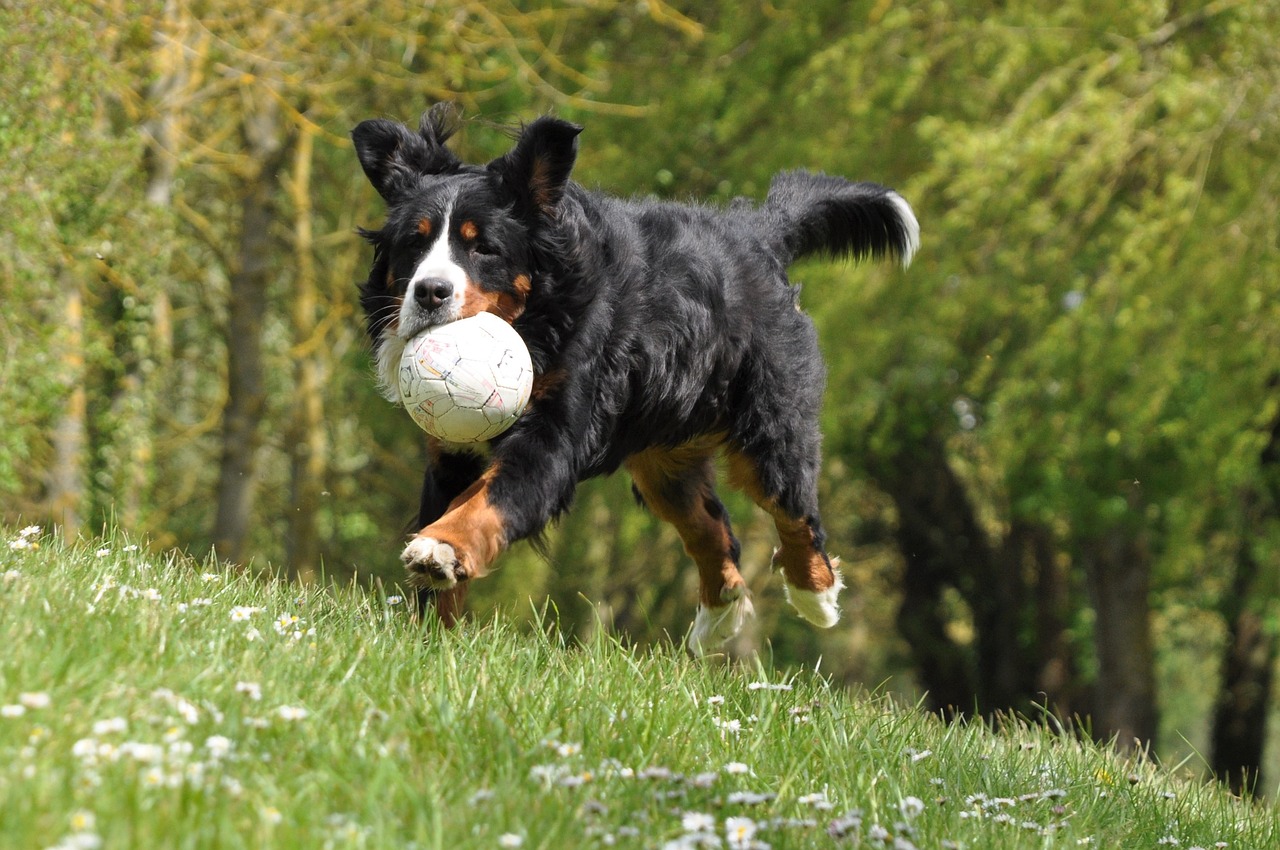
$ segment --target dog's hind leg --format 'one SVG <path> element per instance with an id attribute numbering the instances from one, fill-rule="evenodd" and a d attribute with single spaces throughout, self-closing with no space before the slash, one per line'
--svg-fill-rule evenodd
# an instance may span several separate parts
<path id="1" fill-rule="evenodd" d="M 829 557 L 824 548 L 825 536 L 819 521 L 816 489 L 817 443 L 814 439 L 812 452 L 807 457 L 787 458 L 768 452 L 753 456 L 737 449 L 728 452 L 730 482 L 745 492 L 773 518 L 781 542 L 773 557 L 773 568 L 783 573 L 787 598 L 802 618 L 820 627 L 829 628 L 839 620 L 838 594 L 844 585 L 839 572 L 839 559 Z M 782 443 L 792 449 L 804 445 L 804 441 Z"/>
<path id="2" fill-rule="evenodd" d="M 679 534 L 686 551 L 698 567 L 700 588 L 698 613 L 688 640 L 691 651 L 698 655 L 708 655 L 738 633 L 753 610 L 745 583 L 738 569 L 740 546 L 732 531 L 727 512 L 714 491 L 714 469 L 709 448 L 691 445 L 675 449 L 652 449 L 631 457 L 626 465 L 640 499 L 659 518 L 672 524 Z"/>

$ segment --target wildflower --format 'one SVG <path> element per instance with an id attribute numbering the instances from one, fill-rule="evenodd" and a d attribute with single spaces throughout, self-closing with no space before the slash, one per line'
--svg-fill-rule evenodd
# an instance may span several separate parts
<path id="1" fill-rule="evenodd" d="M 784 683 L 752 682 L 747 685 L 748 690 L 753 690 L 789 691 L 793 689 L 792 685 Z"/>
<path id="2" fill-rule="evenodd" d="M 801 796 L 797 801 L 803 805 L 808 805 L 820 810 L 828 811 L 832 809 L 833 805 L 824 789 L 823 791 Z"/>
<path id="3" fill-rule="evenodd" d="M 301 620 L 295 615 L 289 614 L 281 614 L 274 623 L 274 627 L 277 634 L 283 635 L 292 630 Z"/>
<path id="4" fill-rule="evenodd" d="M 115 753 L 114 758 L 128 758 L 141 764 L 158 764 L 162 762 L 165 754 L 163 748 L 157 744 L 128 741 L 123 743 Z"/>
<path id="5" fill-rule="evenodd" d="M 11 718 L 22 717 L 26 712 L 26 706 L 19 704 L 12 704 L 0 706 L 0 717 Z"/>
<path id="6" fill-rule="evenodd" d="M 276 711 L 277 715 L 282 719 L 288 721 L 296 721 L 304 719 L 309 715 L 308 710 L 302 707 L 284 706 L 279 706 Z"/>
<path id="7" fill-rule="evenodd" d="M 776 798 L 776 794 L 762 794 L 754 792 L 743 791 L 729 794 L 725 801 L 730 804 L 754 806 L 770 802 Z"/>
<path id="8" fill-rule="evenodd" d="M 687 832 L 700 832 L 713 831 L 716 827 L 716 820 L 714 816 L 707 814 L 695 812 L 685 812 L 682 817 L 682 828 Z"/>
<path id="9" fill-rule="evenodd" d="M 204 572 L 201 576 L 202 581 L 207 582 L 214 582 L 221 581 L 223 577 L 221 574 L 209 572 Z"/>
<path id="10" fill-rule="evenodd" d="M 99 558 L 104 558 L 110 554 L 110 550 L 107 548 L 100 548 L 95 552 L 95 556 Z"/>
<path id="11" fill-rule="evenodd" d="M 925 806 L 923 802 L 919 797 L 909 796 L 900 801 L 899 810 L 904 818 L 911 819 L 921 814 L 924 810 Z"/>
<path id="12" fill-rule="evenodd" d="M 177 711 L 182 720 L 189 725 L 194 725 L 199 721 L 200 715 L 199 709 L 193 704 L 185 699 L 177 696 L 173 701 L 172 706 L 175 711 Z"/>
<path id="13" fill-rule="evenodd" d="M 742 817 L 730 817 L 725 819 L 725 827 L 726 839 L 730 847 L 747 847 L 751 845 L 758 827 L 753 819 Z"/>
<path id="14" fill-rule="evenodd" d="M 689 783 L 694 787 L 703 789 L 712 787 L 718 778 L 718 774 L 713 771 L 697 773 L 689 779 Z"/>
<path id="15" fill-rule="evenodd" d="M 862 821 L 862 811 L 854 810 L 843 817 L 833 820 L 828 826 L 827 831 L 828 835 L 834 838 L 845 838 L 861 829 Z"/>
<path id="16" fill-rule="evenodd" d="M 910 756 L 911 763 L 916 763 L 925 759 L 932 755 L 932 751 L 928 749 L 920 751 L 916 751 L 912 749 L 908 749 L 908 753 Z"/>
<path id="17" fill-rule="evenodd" d="M 721 731 L 736 735 L 739 734 L 742 728 L 742 723 L 739 719 L 723 720 L 716 718 L 712 720 Z"/>
<path id="18" fill-rule="evenodd" d="M 511 833 L 505 833 L 498 838 L 499 847 L 506 848 L 517 848 L 522 846 L 523 842 L 523 837 L 517 834 Z"/>
<path id="19" fill-rule="evenodd" d="M 227 737 L 220 735 L 215 735 L 207 738 L 205 742 L 205 746 L 209 753 L 210 758 L 216 761 L 223 759 L 229 754 L 233 746 L 233 742 Z"/>
<path id="20" fill-rule="evenodd" d="M 750 773 L 750 769 L 746 764 L 739 762 L 730 762 L 724 766 L 725 772 L 731 775 L 741 775 Z"/>
<path id="21" fill-rule="evenodd" d="M 707 699 L 707 705 L 722 705 L 725 701 L 725 697 L 722 695 L 713 695 Z"/>
<path id="22" fill-rule="evenodd" d="M 871 825 L 867 831 L 867 839 L 872 842 L 887 843 L 891 837 L 889 831 L 880 824 L 876 823 Z"/>
<path id="23" fill-rule="evenodd" d="M 17 569 L 12 569 L 6 571 L 3 575 L 3 579 L 6 584 L 9 583 L 15 582 L 21 577 L 21 573 Z"/>
<path id="24" fill-rule="evenodd" d="M 404 600 L 403 596 L 397 595 L 387 596 L 386 601 L 386 605 L 393 606 L 401 604 Z"/>
<path id="25" fill-rule="evenodd" d="M 122 548 L 122 551 L 127 552 L 134 552 L 138 551 L 139 547 L 135 544 L 130 544 Z"/>
<path id="26" fill-rule="evenodd" d="M 254 614 L 262 611 L 260 607 L 242 606 L 236 606 L 231 609 L 230 615 L 232 622 L 242 622 L 248 620 Z"/>
<path id="27" fill-rule="evenodd" d="M 102 735 L 114 733 L 121 733 L 127 730 L 127 721 L 123 718 L 117 717 L 104 720 L 95 721 L 92 728 L 94 735 Z"/>
<path id="28" fill-rule="evenodd" d="M 560 757 L 569 757 L 577 755 L 581 752 L 581 744 L 571 743 L 549 742 L 549 746 L 553 748 Z"/>
<path id="29" fill-rule="evenodd" d="M 589 771 L 584 771 L 577 774 L 566 775 L 561 778 L 558 783 L 561 787 L 572 788 L 580 787 L 594 780 L 594 775 Z"/>
<path id="30" fill-rule="evenodd" d="M 235 688 L 235 693 L 243 694 L 253 701 L 260 701 L 262 696 L 261 686 L 257 683 L 253 682 L 245 682 L 241 681 L 236 683 Z"/>
<path id="31" fill-rule="evenodd" d="M 149 588 L 140 592 L 139 595 L 146 600 L 156 602 L 161 601 L 161 594 L 156 588 Z"/>
<path id="32" fill-rule="evenodd" d="M 265 821 L 271 825 L 276 825 L 282 822 L 283 816 L 280 810 L 274 807 L 269 806 L 264 808 L 262 814 Z"/>
<path id="33" fill-rule="evenodd" d="M 547 788 L 561 781 L 568 773 L 567 769 L 561 765 L 535 765 L 530 770 L 530 778 Z"/>
<path id="34" fill-rule="evenodd" d="M 483 788 L 474 792 L 469 799 L 469 805 L 476 806 L 494 799 L 495 794 L 491 789 Z"/>

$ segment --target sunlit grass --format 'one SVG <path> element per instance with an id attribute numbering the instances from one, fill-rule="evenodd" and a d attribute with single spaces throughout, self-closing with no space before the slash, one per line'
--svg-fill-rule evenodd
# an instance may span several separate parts
<path id="1" fill-rule="evenodd" d="M 334 593 L 240 576 L 175 556 L 157 556 L 115 540 L 64 548 L 34 532 L 4 531 L 0 551 L 0 847 L 421 847 L 970 847 L 1269 847 L 1275 842 L 1275 812 L 1084 743 L 1019 723 L 997 735 L 977 726 L 950 725 L 884 698 L 850 695 L 803 671 L 786 677 L 693 662 L 674 649 L 639 654 L 605 639 L 567 647 L 547 632 L 524 635 L 500 623 L 473 624 L 452 633 L 410 625 L 401 599 L 352 590 Z"/>

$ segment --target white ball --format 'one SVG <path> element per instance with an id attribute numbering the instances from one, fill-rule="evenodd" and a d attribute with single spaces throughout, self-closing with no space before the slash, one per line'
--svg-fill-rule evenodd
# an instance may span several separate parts
<path id="1" fill-rule="evenodd" d="M 533 376 L 531 357 L 521 337 L 507 322 L 487 312 L 423 331 L 408 341 L 402 355 L 399 373 L 399 391 L 402 402 L 416 423 L 426 432 L 449 443 L 471 443 L 487 441 L 508 429 L 523 412 L 530 398 Z"/>

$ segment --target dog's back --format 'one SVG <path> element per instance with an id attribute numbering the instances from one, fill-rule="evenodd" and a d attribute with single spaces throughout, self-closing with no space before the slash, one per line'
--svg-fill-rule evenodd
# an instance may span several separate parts
<path id="1" fill-rule="evenodd" d="M 673 445 L 713 431 L 731 435 L 741 431 L 744 403 L 765 393 L 788 394 L 805 415 L 812 414 L 821 392 L 822 372 L 810 320 L 798 311 L 797 290 L 787 281 L 786 266 L 811 253 L 855 258 L 893 256 L 907 263 L 918 245 L 918 225 L 909 207 L 895 192 L 873 183 L 854 183 L 821 174 L 790 172 L 777 177 L 763 206 L 739 202 L 727 209 L 652 200 L 624 200 L 570 186 L 560 206 L 557 227 L 562 243 L 556 276 L 565 305 L 577 311 L 578 337 L 566 347 L 563 359 L 581 370 L 596 369 L 589 419 L 576 425 L 589 458 L 583 477 L 615 470 L 629 455 L 653 445 Z M 798 381 L 800 387 L 783 387 L 782 380 Z"/>

